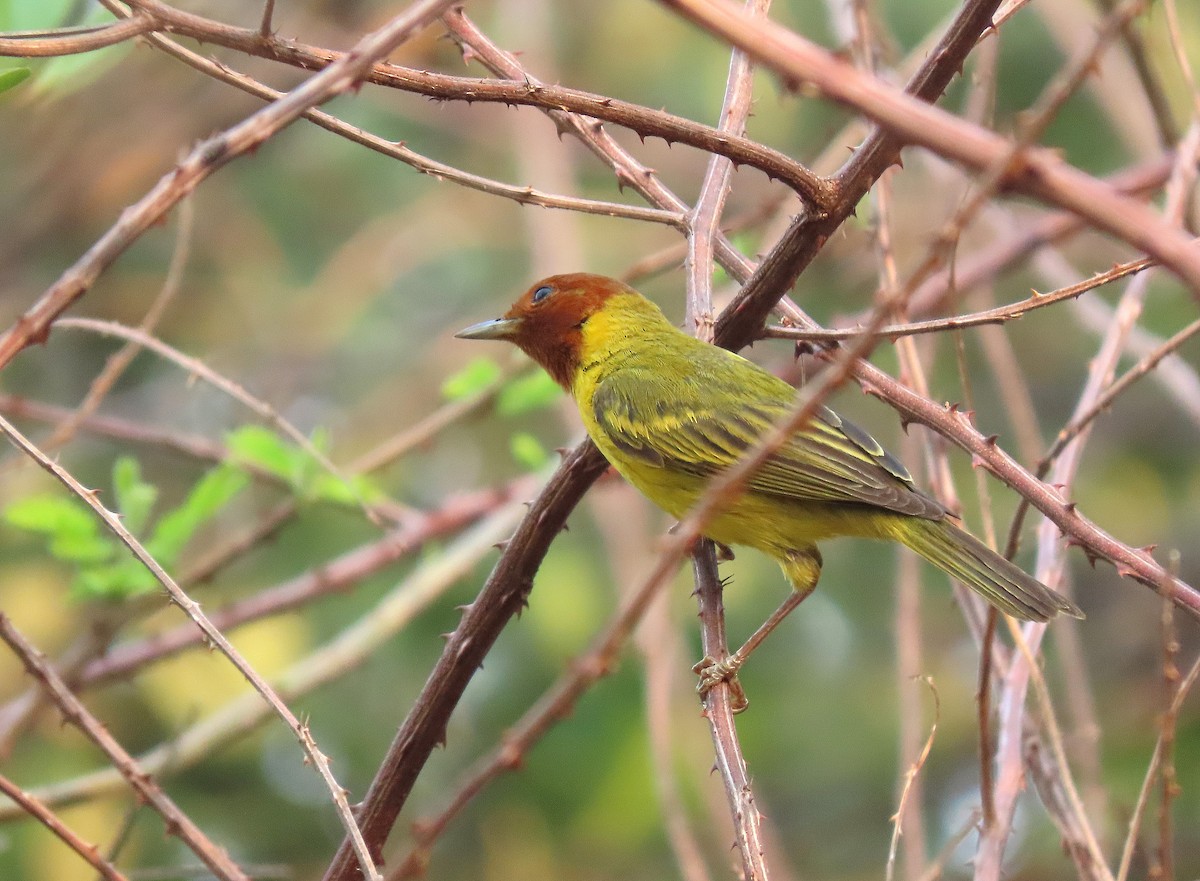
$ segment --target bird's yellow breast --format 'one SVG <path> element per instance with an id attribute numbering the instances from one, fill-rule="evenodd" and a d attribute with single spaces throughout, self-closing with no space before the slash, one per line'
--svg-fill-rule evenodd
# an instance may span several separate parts
<path id="1" fill-rule="evenodd" d="M 713 349 L 672 327 L 654 305 L 640 297 L 629 303 L 616 303 L 592 316 L 584 326 L 579 367 L 572 389 L 586 431 L 610 463 L 638 490 L 673 517 L 684 518 L 711 481 L 678 468 L 652 463 L 615 443 L 596 416 L 594 401 L 597 388 L 617 370 L 649 370 L 664 377 L 664 398 L 671 393 L 671 377 L 695 373 L 697 360 L 714 354 Z M 875 535 L 879 530 L 854 509 L 841 505 L 801 502 L 753 491 L 740 494 L 705 530 L 708 536 L 723 544 L 751 546 L 778 558 L 792 549 L 813 546 L 817 541 L 839 535 Z M 684 398 L 636 401 L 629 420 L 660 432 L 673 430 L 694 416 Z M 733 361 L 742 362 L 739 356 L 728 355 Z"/>

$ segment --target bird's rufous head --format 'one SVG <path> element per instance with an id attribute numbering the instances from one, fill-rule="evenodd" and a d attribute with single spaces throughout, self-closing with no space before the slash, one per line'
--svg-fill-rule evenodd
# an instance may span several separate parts
<path id="1" fill-rule="evenodd" d="M 534 284 L 499 318 L 473 325 L 455 334 L 460 339 L 506 340 L 515 344 L 544 368 L 553 379 L 569 391 L 580 362 L 584 324 L 615 296 L 634 293 L 631 288 L 611 278 L 584 273 L 550 276 Z"/>

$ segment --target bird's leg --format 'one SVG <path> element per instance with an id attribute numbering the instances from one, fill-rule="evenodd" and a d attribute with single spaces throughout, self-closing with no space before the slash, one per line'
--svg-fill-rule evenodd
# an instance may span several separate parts
<path id="1" fill-rule="evenodd" d="M 794 588 L 792 592 L 756 631 L 734 652 L 722 660 L 706 657 L 694 666 L 693 671 L 700 677 L 696 688 L 702 698 L 716 685 L 723 681 L 728 682 L 733 692 L 733 709 L 736 714 L 744 711 L 748 705 L 748 699 L 736 678 L 738 670 L 773 630 L 814 590 L 818 580 L 822 560 L 816 548 L 802 552 L 790 554 L 783 567 Z"/>

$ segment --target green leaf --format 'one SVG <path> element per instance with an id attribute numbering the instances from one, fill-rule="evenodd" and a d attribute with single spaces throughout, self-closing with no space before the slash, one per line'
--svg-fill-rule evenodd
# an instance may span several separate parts
<path id="1" fill-rule="evenodd" d="M 246 425 L 226 435 L 226 443 L 232 454 L 235 463 L 252 466 L 274 475 L 293 484 L 302 459 L 307 458 L 306 454 L 282 440 L 274 431 L 257 425 Z"/>
<path id="2" fill-rule="evenodd" d="M 109 559 L 116 551 L 116 543 L 96 534 L 82 534 L 60 533 L 53 536 L 49 543 L 49 549 L 54 558 L 73 563 L 94 563 Z"/>
<path id="3" fill-rule="evenodd" d="M 549 375 L 539 370 L 526 376 L 518 378 L 507 384 L 501 389 L 497 402 L 497 409 L 500 414 L 507 416 L 517 415 L 548 406 L 560 397 L 562 390 Z"/>
<path id="4" fill-rule="evenodd" d="M 5 520 L 13 526 L 46 535 L 50 552 L 55 558 L 70 562 L 94 562 L 109 559 L 115 550 L 115 543 L 100 534 L 96 518 L 88 508 L 73 499 L 50 495 L 35 495 L 15 502 L 4 511 Z"/>
<path id="5" fill-rule="evenodd" d="M 548 461 L 549 455 L 538 439 L 529 433 L 519 432 L 510 437 L 510 450 L 513 457 L 518 463 L 530 470 L 538 470 Z"/>
<path id="6" fill-rule="evenodd" d="M 174 565 L 183 549 L 197 530 L 213 517 L 246 486 L 249 480 L 246 474 L 230 466 L 219 466 L 206 473 L 192 489 L 182 504 L 162 517 L 155 528 L 153 536 L 146 544 L 147 549 L 161 565 L 167 568 Z"/>
<path id="7" fill-rule="evenodd" d="M 148 521 L 151 510 L 157 498 L 158 492 L 156 487 L 143 481 L 138 461 L 131 457 L 121 457 L 115 463 L 113 469 L 113 485 L 118 507 L 125 527 L 135 535 L 141 533 Z"/>
<path id="8" fill-rule="evenodd" d="M 147 593 L 159 586 L 157 579 L 135 558 L 128 557 L 109 565 L 85 567 L 78 572 L 71 588 L 72 597 L 81 600 L 123 600 L 136 595 Z"/>
<path id="9" fill-rule="evenodd" d="M 314 485 L 323 478 L 328 477 L 335 482 L 341 482 L 337 477 L 327 472 L 323 463 L 319 461 L 308 451 L 295 446 L 294 451 L 295 458 L 290 482 L 295 492 L 307 500 L 315 497 Z M 327 430 L 319 426 L 311 434 L 312 447 L 326 456 L 331 445 Z M 350 492 L 349 486 L 345 491 Z"/>
<path id="10" fill-rule="evenodd" d="M 32 531 L 52 534 L 59 529 L 61 524 L 73 521 L 85 526 L 90 522 L 90 518 L 83 506 L 68 499 L 57 496 L 45 495 L 35 495 L 17 501 L 6 507 L 4 516 L 7 522 L 14 526 Z"/>
<path id="11" fill-rule="evenodd" d="M 383 493 L 370 479 L 362 475 L 352 476 L 347 480 L 342 480 L 335 475 L 323 472 L 317 475 L 305 489 L 306 497 L 310 499 L 326 501 L 338 504 L 357 506 L 362 501 L 369 503 L 382 497 Z"/>
<path id="12" fill-rule="evenodd" d="M 500 366 L 489 358 L 479 358 L 470 362 L 463 369 L 444 380 L 441 390 L 442 396 L 449 401 L 459 400 L 480 393 L 499 380 L 502 373 Z"/>
<path id="13" fill-rule="evenodd" d="M 20 67 L 12 69 L 0 71 L 0 93 L 10 90 L 29 78 L 32 72 L 29 68 Z"/>

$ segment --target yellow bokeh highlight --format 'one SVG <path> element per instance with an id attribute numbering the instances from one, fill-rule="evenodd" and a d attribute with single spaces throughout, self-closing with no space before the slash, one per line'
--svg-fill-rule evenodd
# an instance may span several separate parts
<path id="1" fill-rule="evenodd" d="M 194 722 L 197 714 L 206 714 L 217 709 L 250 687 L 228 659 L 213 650 L 201 648 L 192 650 L 151 667 L 139 677 L 139 683 L 147 700 L 168 724 L 183 725 Z M 286 615 L 246 625 L 227 634 L 235 646 L 258 673 L 269 680 L 303 655 L 309 647 L 311 640 L 308 626 L 300 616 Z"/>
<path id="2" fill-rule="evenodd" d="M 95 870 L 56 836 L 43 827 L 26 830 L 30 847 L 25 851 L 30 879 L 52 879 L 56 881 L 93 881 L 98 876 Z M 123 823 L 131 803 L 129 799 L 103 799 L 61 809 L 56 812 L 66 825 L 85 842 L 97 846 L 103 855 Z M 127 850 L 121 853 L 118 864 L 128 864 L 135 862 L 134 855 Z"/>
<path id="3" fill-rule="evenodd" d="M 66 568 L 50 561 L 30 561 L 0 566 L 0 608 L 23 635 L 44 651 L 50 651 L 68 641 L 77 621 L 80 606 L 69 598 L 69 574 Z"/>
<path id="4" fill-rule="evenodd" d="M 613 612 L 611 593 L 606 594 L 608 574 L 580 553 L 559 553 L 548 558 L 536 577 L 535 588 L 523 617 L 528 622 L 540 648 L 550 656 L 559 657 L 579 652 Z"/>
<path id="5" fill-rule="evenodd" d="M 481 824 L 480 837 L 485 853 L 485 865 L 483 877 L 486 881 L 506 881 L 518 878 L 524 881 L 553 881 L 563 877 L 562 869 L 557 864 L 553 850 L 553 836 L 543 814 L 521 805 L 503 807 L 490 813 Z"/>

